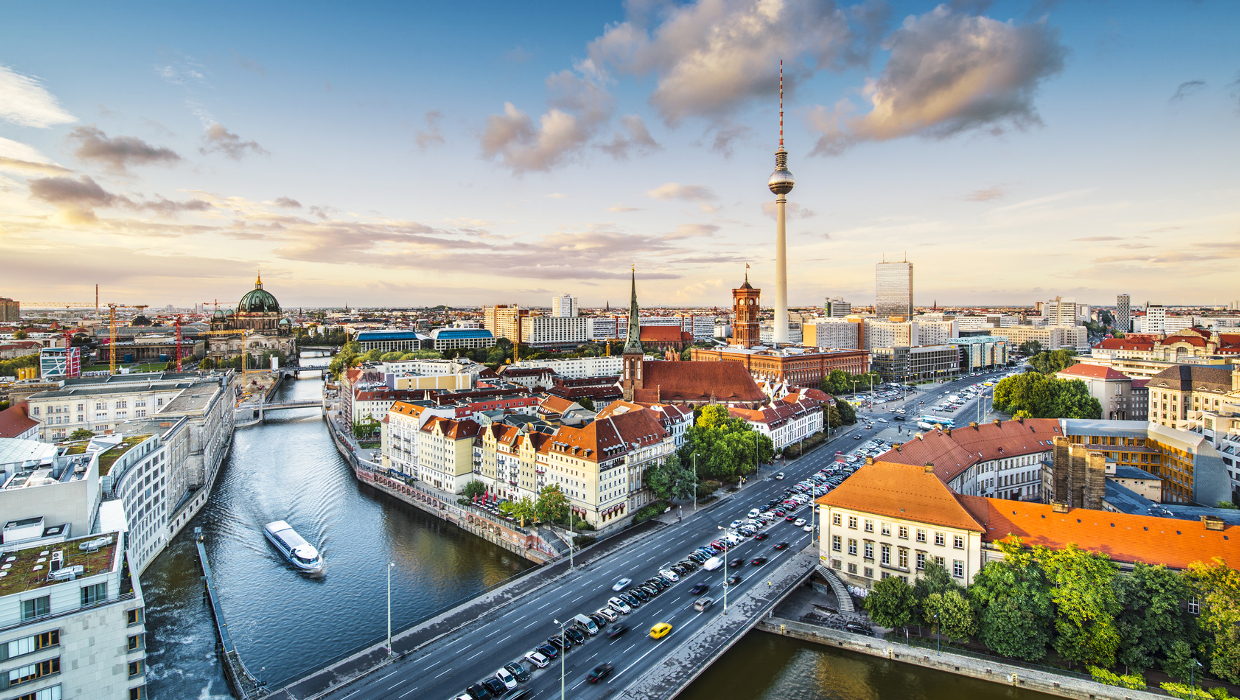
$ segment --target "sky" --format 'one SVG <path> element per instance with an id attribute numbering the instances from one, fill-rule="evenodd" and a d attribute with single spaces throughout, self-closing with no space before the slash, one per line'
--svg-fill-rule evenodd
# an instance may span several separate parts
<path id="1" fill-rule="evenodd" d="M 0 295 L 24 301 L 93 302 L 96 283 L 102 302 L 184 306 L 217 300 L 229 307 L 261 277 L 283 306 L 548 305 L 553 294 L 572 293 L 584 306 L 625 305 L 634 267 L 642 306 L 726 306 L 745 275 L 774 303 L 774 197 L 766 187 L 779 141 L 779 61 L 784 61 L 784 139 L 797 185 L 788 196 L 789 303 L 820 307 L 826 297 L 873 304 L 875 262 L 911 260 L 917 305 L 1027 304 L 1061 295 L 1084 303 L 1113 304 L 1117 293 L 1162 304 L 1229 303 L 1240 296 L 1240 3 L 1227 1 L 917 2 L 784 0 L 625 3 L 141 3 L 8 3 L 0 12 Z"/>

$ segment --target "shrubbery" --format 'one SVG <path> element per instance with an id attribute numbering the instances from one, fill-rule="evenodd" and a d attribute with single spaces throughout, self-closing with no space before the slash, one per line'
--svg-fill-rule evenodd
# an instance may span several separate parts
<path id="1" fill-rule="evenodd" d="M 1125 675 L 1117 674 L 1105 669 L 1099 668 L 1091 665 L 1088 670 L 1095 681 L 1103 684 L 1138 690 L 1143 690 L 1147 687 L 1144 677 L 1138 674 Z"/>

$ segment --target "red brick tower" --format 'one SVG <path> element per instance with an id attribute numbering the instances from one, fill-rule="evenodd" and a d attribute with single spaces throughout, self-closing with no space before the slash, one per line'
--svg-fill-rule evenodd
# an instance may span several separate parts
<path id="1" fill-rule="evenodd" d="M 746 271 L 745 281 L 742 287 L 733 289 L 734 309 L 733 336 L 732 344 L 747 348 L 760 344 L 760 329 L 758 320 L 760 289 L 755 289 L 749 284 Z"/>

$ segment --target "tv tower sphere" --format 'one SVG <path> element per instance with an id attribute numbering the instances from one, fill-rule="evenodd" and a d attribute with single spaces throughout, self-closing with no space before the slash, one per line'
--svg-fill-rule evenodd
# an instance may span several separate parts
<path id="1" fill-rule="evenodd" d="M 776 153 L 776 169 L 769 178 L 768 185 L 769 189 L 774 193 L 778 195 L 786 194 L 792 190 L 794 186 L 794 176 L 787 168 L 787 154 L 782 149 Z"/>

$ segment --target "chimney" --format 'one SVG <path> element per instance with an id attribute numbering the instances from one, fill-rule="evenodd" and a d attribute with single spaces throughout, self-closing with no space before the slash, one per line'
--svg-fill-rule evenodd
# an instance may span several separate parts
<path id="1" fill-rule="evenodd" d="M 1022 424 L 1023 425 L 1024 420 L 1024 416 L 1019 416 L 1017 419 L 1018 423 Z"/>
<path id="2" fill-rule="evenodd" d="M 952 430 L 949 426 L 949 428 L 944 429 L 943 434 L 950 437 Z"/>
<path id="3" fill-rule="evenodd" d="M 865 465 L 873 465 L 874 463 L 874 458 L 871 456 L 867 456 L 865 460 Z"/>
<path id="4" fill-rule="evenodd" d="M 1051 504 L 1053 513 L 1067 513 L 1069 510 L 1067 504 L 1060 502 L 1052 502 Z"/>
<path id="5" fill-rule="evenodd" d="M 1223 531 L 1225 527 L 1224 521 L 1220 518 L 1216 516 L 1204 515 L 1200 517 L 1206 530 L 1215 531 Z"/>
<path id="6" fill-rule="evenodd" d="M 924 466 L 925 473 L 930 474 L 934 474 L 934 464 L 930 462 L 926 462 Z"/>

